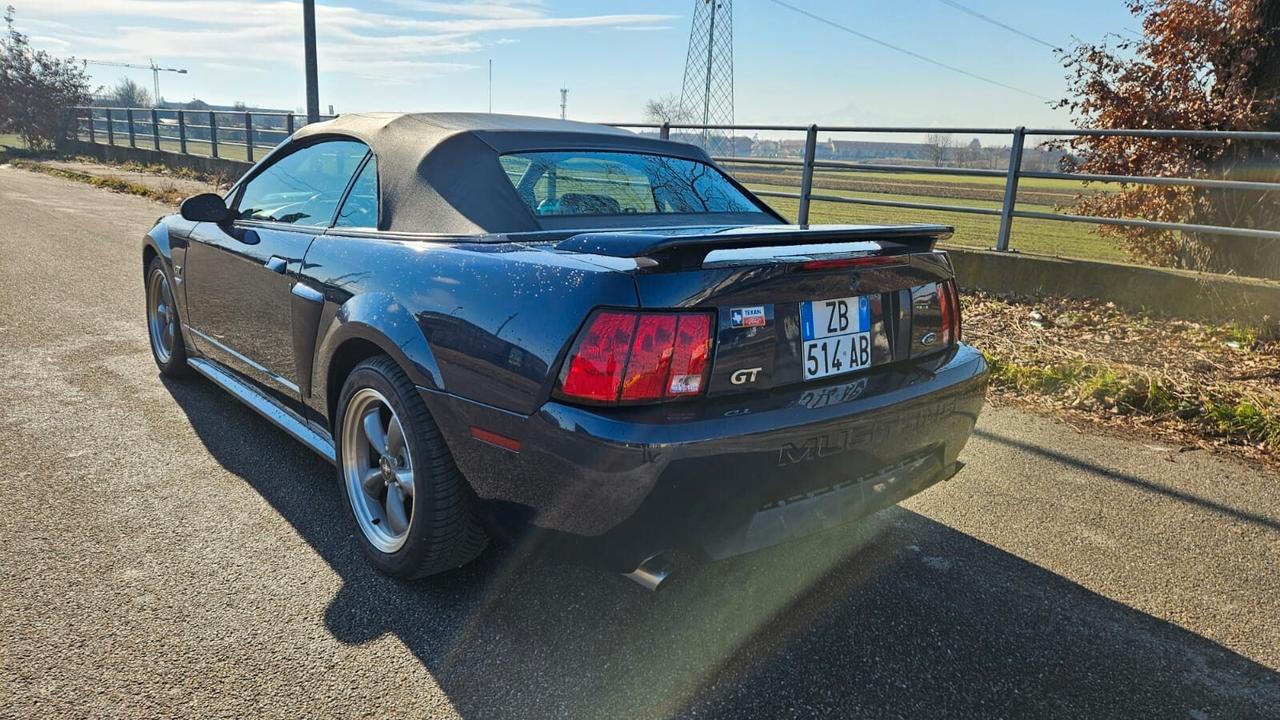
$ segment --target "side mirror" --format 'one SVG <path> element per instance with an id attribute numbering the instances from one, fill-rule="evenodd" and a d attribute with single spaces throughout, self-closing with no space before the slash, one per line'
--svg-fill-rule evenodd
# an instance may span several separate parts
<path id="1" fill-rule="evenodd" d="M 229 211 L 222 196 L 214 193 L 203 193 L 185 199 L 180 205 L 180 213 L 183 218 L 189 221 L 222 223 L 227 219 Z"/>

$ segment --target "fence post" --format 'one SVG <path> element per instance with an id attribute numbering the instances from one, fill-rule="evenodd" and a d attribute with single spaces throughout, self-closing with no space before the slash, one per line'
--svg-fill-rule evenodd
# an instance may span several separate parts
<path id="1" fill-rule="evenodd" d="M 1017 191 L 1025 137 L 1025 127 L 1019 126 L 1013 132 L 1011 149 L 997 240 L 994 250 L 1002 252 L 1010 251 L 1009 244 L 1014 211 L 1016 203 Z"/>
<path id="2" fill-rule="evenodd" d="M 177 114 L 179 138 L 179 148 L 181 154 L 187 154 L 187 138 L 185 110 L 178 110 Z"/>
<path id="3" fill-rule="evenodd" d="M 210 138 L 211 156 L 215 158 L 219 158 L 218 139 L 218 130 L 216 113 L 211 110 L 208 114 L 209 118 Z"/>
<path id="4" fill-rule="evenodd" d="M 133 111 L 131 108 L 126 110 L 127 125 L 129 142 L 130 147 L 136 147 L 136 141 Z"/>
<path id="5" fill-rule="evenodd" d="M 161 147 L 159 127 L 159 119 L 158 110 L 154 108 L 151 111 L 151 120 L 153 139 L 154 148 L 156 151 L 160 151 Z"/>
<path id="6" fill-rule="evenodd" d="M 107 135 L 107 144 L 114 146 L 114 133 L 112 111 L 110 108 L 106 108 L 105 111 Z"/>
<path id="7" fill-rule="evenodd" d="M 254 155 L 252 115 L 250 112 L 244 112 L 244 118 L 246 153 L 247 161 L 251 163 L 254 161 Z"/>
<path id="8" fill-rule="evenodd" d="M 814 124 L 807 129 L 804 153 L 798 215 L 797 222 L 801 225 L 809 225 L 810 200 L 816 152 L 818 126 Z"/>
<path id="9" fill-rule="evenodd" d="M 89 106 L 88 111 L 88 127 L 89 143 L 96 143 L 96 133 L 94 113 L 93 108 Z"/>
<path id="10" fill-rule="evenodd" d="M 286 126 L 287 136 L 291 136 L 295 131 L 295 118 L 294 114 L 290 112 L 286 116 Z"/>
<path id="11" fill-rule="evenodd" d="M 670 122 L 664 122 L 660 129 L 660 139 L 665 140 L 670 140 Z"/>

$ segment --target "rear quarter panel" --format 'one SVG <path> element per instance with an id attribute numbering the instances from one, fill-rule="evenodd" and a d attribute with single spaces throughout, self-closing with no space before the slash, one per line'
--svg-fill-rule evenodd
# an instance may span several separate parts
<path id="1" fill-rule="evenodd" d="M 327 363 L 345 338 L 358 337 L 373 341 L 397 359 L 418 385 L 521 414 L 530 414 L 549 396 L 561 355 L 591 309 L 600 306 L 634 307 L 638 302 L 634 282 L 628 275 L 603 268 L 566 254 L 534 249 L 515 244 L 451 243 L 328 234 L 317 238 L 308 252 L 299 280 L 323 292 L 325 303 L 317 331 L 317 351 L 313 367 L 312 408 L 327 414 L 317 403 L 327 396 Z"/>

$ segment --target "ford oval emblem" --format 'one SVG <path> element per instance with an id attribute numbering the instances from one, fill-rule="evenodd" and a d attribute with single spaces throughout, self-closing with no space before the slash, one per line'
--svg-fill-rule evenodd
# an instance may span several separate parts
<path id="1" fill-rule="evenodd" d="M 931 345 L 935 342 L 937 338 L 937 334 L 933 332 L 928 332 L 921 336 L 920 341 L 921 344 L 927 346 Z"/>

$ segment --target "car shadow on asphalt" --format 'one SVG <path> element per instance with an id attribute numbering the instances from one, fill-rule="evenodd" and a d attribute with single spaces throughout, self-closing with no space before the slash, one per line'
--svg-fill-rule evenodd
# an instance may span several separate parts
<path id="1" fill-rule="evenodd" d="M 1265 717 L 1280 705 L 1280 674 L 1192 632 L 1119 603 L 981 541 L 903 508 L 892 508 L 850 528 L 718 563 L 686 561 L 663 589 L 652 594 L 618 576 L 555 560 L 533 547 L 491 549 L 470 567 L 409 584 L 374 573 L 358 546 L 332 467 L 207 381 L 163 381 L 213 458 L 259 493 L 343 580 L 324 612 L 327 629 L 338 641 L 358 646 L 390 632 L 416 655 L 462 717 L 865 716 L 1062 716 Z"/>

